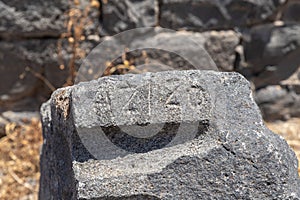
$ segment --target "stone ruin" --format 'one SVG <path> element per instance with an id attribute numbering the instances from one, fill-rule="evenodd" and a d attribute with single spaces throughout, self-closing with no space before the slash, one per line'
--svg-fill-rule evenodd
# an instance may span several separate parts
<path id="1" fill-rule="evenodd" d="M 43 75 L 51 84 L 55 88 L 63 87 L 69 77 L 69 66 L 73 56 L 74 38 L 78 37 L 67 25 L 73 24 L 72 29 L 78 28 L 82 29 L 80 37 L 78 53 L 74 67 L 79 68 L 83 55 L 95 48 L 99 43 L 109 39 L 113 39 L 113 35 L 136 28 L 153 27 L 160 27 L 175 30 L 176 34 L 168 35 L 171 39 L 185 31 L 205 47 L 220 71 L 234 71 L 243 74 L 255 87 L 254 95 L 256 102 L 260 107 L 265 120 L 272 121 L 280 119 L 288 119 L 292 117 L 300 117 L 300 36 L 300 0 L 228 0 L 224 1 L 200 0 L 74 0 L 67 1 L 55 0 L 32 1 L 28 0 L 19 1 L 0 0 L 0 79 L 6 84 L 0 84 L 0 113 L 10 110 L 17 112 L 25 110 L 36 111 L 44 100 L 49 98 L 53 88 L 43 82 L 25 69 L 30 66 L 32 70 Z M 137 38 L 136 34 L 131 36 L 142 42 L 148 42 L 150 38 Z M 70 14 L 79 12 L 79 19 L 74 21 Z M 176 60 L 170 59 L 171 63 L 181 66 Z M 81 16 L 88 10 L 87 16 Z M 0 134 L 2 125 L 0 120 Z M 85 22 L 83 27 L 81 21 Z"/>
<path id="2" fill-rule="evenodd" d="M 273 133 L 265 127 L 259 110 L 252 97 L 249 82 L 238 73 L 190 70 L 186 71 L 172 71 L 131 75 L 111 76 L 56 90 L 49 101 L 41 107 L 44 140 L 41 159 L 40 199 L 237 199 L 300 199 L 300 181 L 297 171 L 297 159 L 294 153 L 283 138 Z"/>

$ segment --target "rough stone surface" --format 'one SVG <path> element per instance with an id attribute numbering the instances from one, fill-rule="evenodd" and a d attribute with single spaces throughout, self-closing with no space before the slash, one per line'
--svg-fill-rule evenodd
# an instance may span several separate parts
<path id="1" fill-rule="evenodd" d="M 121 55 L 125 54 L 124 49 L 127 49 L 126 60 L 133 60 L 132 64 L 137 68 L 129 73 L 144 72 L 154 72 L 170 70 L 174 69 L 178 70 L 197 69 L 208 69 L 224 71 L 232 71 L 235 58 L 235 49 L 238 45 L 239 41 L 238 35 L 233 31 L 223 31 L 219 32 L 211 31 L 201 33 L 197 33 L 185 31 L 172 31 L 160 28 L 147 28 L 144 29 L 136 29 L 132 31 L 128 31 L 121 36 L 105 37 L 101 39 L 101 44 L 90 52 L 88 57 L 84 64 L 85 68 L 81 69 L 80 74 L 84 74 L 81 81 L 91 80 L 98 78 L 103 74 L 98 71 L 104 68 L 106 63 L 111 62 L 115 64 L 123 64 L 124 59 Z M 88 72 L 93 70 L 93 74 Z"/>
<path id="2" fill-rule="evenodd" d="M 300 22 L 300 14 L 299 16 L 300 8 L 300 2 L 297 0 L 289 0 L 287 4 L 283 10 L 282 13 L 282 20 L 284 21 L 291 22 Z"/>
<path id="3" fill-rule="evenodd" d="M 62 1 L 58 0 L 48 1 L 34 1 L 26 0 L 22 1 L 12 0 L 0 0 L 0 38 L 4 38 L 8 39 L 15 38 L 41 38 L 45 37 L 49 38 L 57 38 L 61 36 L 61 34 L 67 34 L 69 26 L 68 21 L 70 21 L 71 10 L 73 10 L 73 17 L 80 16 L 79 20 L 74 20 L 71 25 L 77 26 L 76 30 L 82 26 L 85 35 L 95 34 L 95 33 L 99 26 L 99 10 L 87 0 L 71 1 Z M 83 23 L 80 21 L 86 21 Z"/>
<path id="4" fill-rule="evenodd" d="M 2 85 L 0 83 L 0 112 L 8 110 L 37 110 L 44 99 L 39 98 L 40 91 L 47 91 L 47 99 L 51 91 L 41 80 L 29 73 L 20 81 L 19 76 L 23 73 L 26 66 L 30 66 L 39 73 L 44 76 L 56 87 L 62 87 L 68 77 L 68 68 L 70 59 L 74 54 L 72 47 L 76 47 L 75 69 L 80 65 L 80 59 L 86 56 L 97 42 L 107 40 L 110 36 L 132 28 L 155 26 L 176 29 L 178 33 L 160 34 L 153 40 L 154 35 L 141 33 L 124 38 L 131 47 L 143 44 L 148 45 L 158 44 L 162 47 L 174 48 L 191 55 L 192 60 L 201 59 L 202 66 L 208 67 L 212 63 L 196 52 L 194 46 L 183 42 L 188 38 L 194 39 L 209 52 L 220 71 L 238 71 L 251 81 L 257 90 L 270 85 L 279 85 L 299 69 L 300 58 L 299 41 L 299 0 L 228 0 L 224 1 L 216 0 L 127 0 L 123 1 L 111 0 L 91 0 L 59 1 L 55 0 L 33 1 L 0 0 L 0 68 Z M 191 65 L 185 58 L 165 51 L 146 51 L 148 57 L 145 59 L 143 52 L 138 50 L 128 54 L 129 58 L 134 57 L 134 64 L 141 65 L 140 69 L 131 72 L 136 73 L 147 71 L 157 72 L 161 70 L 180 69 L 190 69 Z M 117 59 L 113 63 L 118 64 L 123 62 L 121 55 L 114 52 L 120 43 L 116 42 L 103 51 L 98 53 L 110 55 Z M 66 37 L 62 45 L 63 50 L 60 57 L 55 50 L 60 48 L 58 44 L 61 37 Z M 184 35 L 182 29 L 198 31 L 198 33 L 189 32 Z M 59 68 L 61 62 L 65 62 L 65 70 Z M 75 39 L 80 42 L 79 46 L 71 42 Z M 295 83 L 291 82 L 285 86 L 294 87 Z M 179 40 L 176 42 L 168 43 L 171 40 Z M 134 38 L 136 44 L 131 44 Z M 150 65 L 144 62 L 150 60 Z M 295 117 L 300 117 L 294 113 Z M 161 68 L 157 68 L 158 64 Z"/>
<path id="5" fill-rule="evenodd" d="M 236 50 L 240 41 L 240 39 L 237 33 L 233 31 L 209 31 L 207 39 L 205 43 L 205 48 L 216 64 L 219 70 L 224 71 L 233 71 L 236 58 Z"/>
<path id="6" fill-rule="evenodd" d="M 224 73 L 209 71 L 196 71 L 190 70 L 106 77 L 93 81 L 57 90 L 48 102 L 41 107 L 44 141 L 41 159 L 40 199 L 206 199 L 300 199 L 300 181 L 297 171 L 297 158 L 282 137 L 273 133 L 264 126 L 258 109 L 251 96 L 250 84 L 238 73 Z M 143 138 L 129 134 L 125 135 L 123 130 L 135 130 L 134 127 L 145 129 L 160 128 L 158 138 L 147 133 Z M 164 141 L 175 134 L 174 140 L 166 145 Z M 107 136 L 99 140 L 103 131 Z M 105 144 L 104 138 L 111 139 Z M 100 148 L 107 151 L 96 151 Z M 153 149 L 145 144 L 151 144 Z"/>
<path id="7" fill-rule="evenodd" d="M 261 1 L 259 0 L 242 0 L 244 1 L 236 0 L 221 1 L 201 0 L 162 0 L 160 12 L 160 25 L 163 27 L 175 29 L 203 30 L 220 29 L 227 29 L 235 27 L 243 27 L 264 22 L 273 17 L 276 13 L 280 5 L 286 1 L 270 0 Z"/>
<path id="8" fill-rule="evenodd" d="M 69 66 L 79 67 L 80 61 L 94 46 L 94 42 L 99 39 L 99 8 L 100 4 L 97 0 L 93 1 L 86 0 L 72 1 L 31 1 L 25 0 L 20 2 L 15 0 L 10 1 L 4 0 L 0 0 L 0 78 L 2 82 L 0 85 L 0 112 L 8 110 L 20 111 L 21 110 L 33 110 L 37 111 L 42 103 L 48 98 L 54 88 L 60 87 L 65 84 L 70 75 L 69 70 Z M 75 62 L 71 61 L 74 56 Z M 25 70 L 31 68 L 32 70 Z"/>
<path id="9" fill-rule="evenodd" d="M 102 22 L 102 34 L 107 34 L 111 35 L 119 33 L 133 28 L 146 27 L 152 27 L 157 25 L 158 15 L 158 1 L 154 0 L 143 0 L 139 1 L 133 0 L 126 0 L 122 1 L 114 0 L 110 0 L 108 1 L 102 1 L 102 11 L 103 11 L 101 20 Z"/>
<path id="10" fill-rule="evenodd" d="M 50 87 L 46 85 L 45 80 L 55 88 L 61 87 L 66 81 L 69 75 L 69 68 L 68 68 L 72 54 L 72 44 L 69 44 L 66 39 L 61 39 L 61 48 L 58 48 L 58 40 L 54 39 L 40 40 L 42 39 L 30 39 L 32 40 L 6 41 L 0 41 L 0 79 L 4 84 L 0 84 L 0 112 L 7 110 L 35 110 L 35 111 L 39 109 L 41 103 L 47 99 L 42 97 L 48 97 L 51 91 Z M 94 47 L 95 45 L 93 41 L 86 41 L 80 44 L 80 45 L 84 46 L 84 50 L 88 51 Z M 75 67 L 79 67 L 80 63 L 75 61 Z M 59 68 L 63 64 L 66 68 Z"/>
<path id="11" fill-rule="evenodd" d="M 260 107 L 262 111 L 264 118 L 264 119 L 269 120 L 284 119 L 288 119 L 291 117 L 299 116 L 300 114 L 300 96 L 299 85 L 293 87 L 292 85 L 288 86 L 282 86 L 276 85 L 278 86 L 270 86 L 261 89 L 256 92 L 255 99 L 257 103 Z"/>
<path id="12" fill-rule="evenodd" d="M 0 41 L 0 79 L 6 83 L 0 85 L 0 93 L 1 97 L 0 102 L 15 102 L 34 95 L 42 86 L 44 82 L 34 75 L 34 73 L 38 73 L 46 77 L 51 84 L 55 87 L 59 87 L 63 84 L 62 80 L 67 74 L 67 70 L 59 70 L 59 63 L 57 57 L 57 50 L 56 46 L 57 41 L 53 39 L 45 40 L 34 39 L 30 40 L 12 42 Z M 47 76 L 50 71 L 53 73 L 57 71 L 61 72 L 60 77 L 52 78 L 51 76 Z M 26 70 L 26 67 L 31 67 L 32 72 Z M 62 75 L 64 71 L 65 76 Z M 50 91 L 48 87 L 46 90 Z"/>
<path id="13" fill-rule="evenodd" d="M 67 18 L 66 12 L 68 8 L 68 1 L 62 1 L 58 0 L 50 1 L 34 1 L 26 0 L 22 1 L 12 0 L 0 0 L 0 37 L 41 37 L 47 36 L 50 37 L 58 37 L 62 33 L 66 31 L 66 26 L 63 24 L 66 22 Z"/>
<path id="14" fill-rule="evenodd" d="M 248 70 L 252 71 L 247 73 L 255 76 L 253 81 L 257 88 L 260 88 L 272 84 L 279 84 L 279 82 L 286 79 L 292 75 L 299 68 L 300 64 L 299 51 L 300 53 L 300 36 L 299 38 L 300 26 L 297 24 L 288 24 L 281 26 L 274 26 L 272 23 L 267 25 L 257 26 L 252 28 L 250 31 L 249 38 L 245 37 L 243 45 L 244 45 L 245 60 L 248 65 Z"/>
<path id="15" fill-rule="evenodd" d="M 70 61 L 75 51 L 78 52 L 74 62 L 75 68 L 79 66 L 79 57 L 86 54 L 94 46 L 89 38 L 98 33 L 99 23 L 99 4 L 92 4 L 89 0 L 69 1 L 30 1 L 26 0 L 19 2 L 14 0 L 10 1 L 4 0 L 0 0 L 0 79 L 6 84 L 0 84 L 0 112 L 7 110 L 38 110 L 41 103 L 46 100 L 44 96 L 48 97 L 53 88 L 48 86 L 50 85 L 55 88 L 60 87 L 65 83 L 69 75 L 69 69 Z M 76 31 L 76 37 L 79 37 L 79 44 L 73 47 L 74 36 Z M 69 38 L 70 40 L 62 38 L 62 34 Z M 59 67 L 62 65 L 66 66 L 63 68 Z M 47 86 L 46 81 L 50 83 Z"/>

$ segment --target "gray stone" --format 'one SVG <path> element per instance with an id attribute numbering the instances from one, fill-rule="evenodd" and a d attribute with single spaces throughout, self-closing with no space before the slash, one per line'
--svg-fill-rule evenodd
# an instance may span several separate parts
<path id="1" fill-rule="evenodd" d="M 219 70 L 224 71 L 234 71 L 234 65 L 236 58 L 236 48 L 237 48 L 240 41 L 240 39 L 237 33 L 233 31 L 211 31 L 207 34 L 208 36 L 205 43 L 205 48 L 208 52 L 216 64 Z"/>
<path id="2" fill-rule="evenodd" d="M 282 12 L 282 19 L 283 21 L 292 22 L 300 22 L 300 14 L 299 16 L 300 8 L 300 2 L 297 0 L 289 0 L 285 7 L 284 8 Z"/>
<path id="3" fill-rule="evenodd" d="M 65 39 L 61 39 L 61 48 L 58 48 L 58 39 L 27 39 L 29 40 L 7 41 L 0 41 L 0 79 L 4 84 L 0 84 L 0 112 L 7 110 L 13 110 L 17 111 L 24 110 L 38 110 L 42 102 L 46 100 L 45 97 L 48 98 L 53 86 L 55 88 L 63 86 L 66 82 L 69 76 L 69 65 L 72 54 L 72 45 Z M 94 41 L 84 41 L 79 44 L 86 53 L 95 46 Z M 75 68 L 80 67 L 79 59 L 76 57 Z M 61 63 L 66 67 L 60 68 Z M 47 85 L 45 81 L 47 81 L 51 86 Z M 26 68 L 31 67 L 31 71 Z"/>
<path id="4" fill-rule="evenodd" d="M 102 34 L 107 35 L 107 34 L 111 35 L 119 33 L 130 29 L 142 27 L 152 27 L 158 24 L 158 1 L 154 0 L 143 0 L 139 1 L 133 0 L 122 0 L 124 1 L 112 0 L 106 1 L 102 0 L 102 12 L 101 16 L 102 26 Z"/>
<path id="5" fill-rule="evenodd" d="M 21 1 L 13 0 L 0 0 L 0 38 L 4 38 L 8 39 L 15 38 L 44 38 L 42 37 L 59 38 L 63 34 L 67 34 L 69 30 L 67 26 L 69 22 L 76 27 L 76 31 L 83 28 L 83 35 L 96 34 L 99 24 L 98 20 L 99 18 L 99 9 L 94 6 L 87 0 L 79 0 L 77 4 L 73 1 L 62 1 L 58 0 L 48 1 L 35 1 L 25 0 Z M 70 20 L 70 15 L 74 15 L 71 17 L 75 19 L 79 16 L 77 20 Z M 74 12 L 71 14 L 71 9 Z"/>
<path id="6" fill-rule="evenodd" d="M 295 199 L 300 198 L 300 181 L 297 171 L 297 158 L 284 139 L 268 130 L 264 125 L 259 111 L 251 96 L 250 84 L 238 73 L 222 73 L 218 72 L 189 70 L 105 77 L 100 79 L 57 90 L 48 102 L 43 105 L 41 111 L 42 115 L 44 140 L 41 160 L 40 199 Z"/>
<path id="7" fill-rule="evenodd" d="M 250 80 L 253 82 L 257 90 L 256 96 L 256 100 L 262 112 L 264 119 L 267 120 L 287 119 L 291 117 L 299 117 L 299 88 L 300 80 L 298 76 L 300 68 L 300 59 L 299 55 L 300 51 L 300 40 L 299 36 L 300 28 L 299 24 L 287 23 L 282 25 L 269 24 L 256 26 L 250 30 L 249 35 L 244 34 L 243 46 L 244 48 L 244 63 L 245 67 L 242 65 L 239 66 L 238 70 Z"/>
<path id="8" fill-rule="evenodd" d="M 282 26 L 276 26 L 272 24 L 267 24 L 254 27 L 250 30 L 249 38 L 245 36 L 244 43 L 245 62 L 248 64 L 248 69 L 252 72 L 249 74 L 255 74 L 256 77 L 253 77 L 253 81 L 256 87 L 259 88 L 272 84 L 278 84 L 292 75 L 299 67 L 300 63 L 300 59 L 299 55 L 300 51 L 300 39 L 299 34 L 300 30 L 300 26 L 296 24 L 286 24 Z"/>
<path id="9" fill-rule="evenodd" d="M 300 95 L 299 91 L 299 87 L 290 85 L 291 86 L 282 86 L 276 85 L 278 86 L 268 86 L 257 91 L 255 95 L 255 99 L 261 110 L 263 114 L 264 119 L 269 121 L 281 119 L 285 120 L 294 117 L 300 117 Z"/>
<path id="10" fill-rule="evenodd" d="M 168 65 L 172 66 L 176 69 L 188 69 L 188 64 L 189 63 L 195 63 L 194 68 L 207 69 L 214 69 L 214 67 L 219 70 L 224 71 L 232 71 L 234 66 L 235 54 L 235 49 L 238 45 L 239 41 L 238 35 L 233 31 L 210 31 L 201 33 L 197 33 L 184 31 L 178 31 L 176 32 L 164 33 L 160 33 L 152 37 L 147 38 L 138 42 L 142 42 L 146 46 L 152 46 L 156 44 L 163 49 L 167 49 L 176 53 L 181 53 L 179 54 L 184 56 L 180 59 L 176 60 L 171 57 L 168 61 Z M 183 59 L 187 59 L 188 63 L 181 63 Z M 155 60 L 159 59 L 164 56 L 160 56 Z M 162 64 L 165 63 L 161 61 Z"/>
<path id="11" fill-rule="evenodd" d="M 15 37 L 42 37 L 46 36 L 51 37 L 59 37 L 60 33 L 66 32 L 66 27 L 64 24 L 67 20 L 67 16 L 66 12 L 69 7 L 67 1 L 53 0 L 55 1 L 34 1 L 26 0 L 22 1 L 12 0 L 0 0 L 0 37 L 4 37 L 8 38 Z"/>
<path id="12" fill-rule="evenodd" d="M 13 42 L 3 41 L 0 42 L 0 76 L 2 81 L 6 83 L 0 86 L 1 102 L 13 102 L 33 95 L 44 84 L 39 78 L 34 75 L 34 73 L 38 73 L 47 78 L 49 71 L 53 72 L 57 70 L 64 72 L 59 69 L 59 65 L 57 57 L 57 41 L 53 39 L 45 40 L 31 39 L 33 40 L 26 40 Z M 56 87 L 60 86 L 64 83 L 60 82 L 59 76 L 54 79 L 47 80 Z M 33 71 L 31 72 L 25 69 L 29 66 Z M 63 73 L 59 75 L 63 78 Z"/>
<path id="13" fill-rule="evenodd" d="M 100 45 L 91 51 L 82 65 L 85 66 L 78 72 L 83 76 L 77 77 L 82 81 L 92 80 L 100 77 L 104 73 L 100 70 L 107 66 L 107 63 L 111 63 L 115 66 L 124 62 L 122 55 L 126 54 L 126 59 L 131 60 L 136 69 L 127 73 L 146 72 L 154 72 L 170 70 L 174 69 L 178 70 L 195 69 L 205 69 L 231 71 L 233 69 L 235 58 L 235 48 L 238 46 L 239 40 L 238 34 L 233 31 L 219 31 L 221 32 L 211 31 L 202 33 L 198 33 L 183 31 L 172 31 L 167 29 L 157 28 L 145 28 L 141 29 L 134 29 L 112 37 L 108 36 L 102 38 Z M 126 53 L 124 49 L 127 49 Z M 94 73 L 89 73 L 91 71 Z"/>
<path id="14" fill-rule="evenodd" d="M 20 2 L 13 0 L 12 1 L 2 0 L 0 3 L 0 78 L 5 84 L 0 84 L 0 113 L 4 110 L 38 110 L 41 102 L 47 100 L 42 97 L 49 98 L 50 91 L 65 84 L 69 76 L 69 66 L 74 65 L 78 69 L 80 56 L 83 57 L 90 49 L 94 47 L 94 42 L 86 36 L 90 37 L 94 34 L 98 35 L 99 21 L 99 2 L 94 3 L 88 0 L 70 1 L 66 2 L 58 1 L 31 1 L 25 0 Z M 70 61 L 74 54 L 77 54 L 74 63 Z M 72 43 L 72 40 L 80 41 L 76 44 Z"/>
<path id="15" fill-rule="evenodd" d="M 224 29 L 228 29 L 236 27 L 246 27 L 255 24 L 261 23 L 273 18 L 277 12 L 280 5 L 286 1 L 284 0 L 280 1 L 276 0 L 267 0 L 263 1 L 257 0 L 242 0 L 244 1 L 236 0 L 218 1 L 204 0 L 162 0 L 160 11 L 160 25 L 163 27 L 175 29 L 182 29 L 195 30 L 199 31 L 217 29 L 217 30 Z"/>
<path id="16" fill-rule="evenodd" d="M 300 85 L 300 65 L 298 69 L 298 70 L 294 72 L 291 76 L 284 80 L 280 82 L 281 85 L 290 86 L 292 86 L 296 91 L 297 89 Z"/>

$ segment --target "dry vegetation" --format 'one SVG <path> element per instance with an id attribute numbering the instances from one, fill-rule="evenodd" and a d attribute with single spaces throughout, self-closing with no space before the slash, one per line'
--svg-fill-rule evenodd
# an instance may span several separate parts
<path id="1" fill-rule="evenodd" d="M 23 125 L 19 126 L 14 123 L 10 123 L 6 125 L 6 137 L 1 138 L 0 143 L 0 199 L 6 200 L 21 199 L 37 199 L 38 188 L 39 178 L 39 155 L 40 149 L 42 142 L 41 125 L 39 119 L 33 119 L 27 122 L 25 121 Z"/>

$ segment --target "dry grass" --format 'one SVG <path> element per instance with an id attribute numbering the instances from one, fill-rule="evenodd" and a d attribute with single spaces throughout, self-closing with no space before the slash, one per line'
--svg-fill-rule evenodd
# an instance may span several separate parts
<path id="1" fill-rule="evenodd" d="M 299 162 L 298 168 L 298 172 L 300 176 L 300 118 L 293 118 L 285 122 L 281 121 L 275 122 L 270 122 L 265 124 L 269 127 L 267 128 L 271 129 L 274 132 L 281 135 L 286 139 L 288 143 L 292 148 L 295 152 L 298 158 L 298 164 Z"/>
<path id="2" fill-rule="evenodd" d="M 64 86 L 69 86 L 74 84 L 75 78 L 77 74 L 76 61 L 86 57 L 86 51 L 80 47 L 81 42 L 86 40 L 85 28 L 90 25 L 94 23 L 90 17 L 92 10 L 99 9 L 100 5 L 99 0 L 89 0 L 88 4 L 86 1 L 76 0 L 69 0 L 70 8 L 67 12 L 68 19 L 66 22 L 67 32 L 62 34 L 59 39 L 57 44 L 59 61 L 60 63 L 60 69 L 65 69 L 66 67 L 64 62 L 64 58 L 62 53 L 63 49 L 63 42 L 66 38 L 68 42 L 67 52 L 68 47 L 72 50 L 68 53 L 70 53 L 71 57 L 68 62 L 67 66 L 69 70 L 69 75 Z M 87 4 L 83 5 L 84 1 Z"/>
<path id="3" fill-rule="evenodd" d="M 6 125 L 6 134 L 8 135 L 0 140 L 0 199 L 6 200 L 21 199 L 37 199 L 39 178 L 39 153 L 42 142 L 41 127 L 40 121 L 37 119 L 33 119 L 21 126 L 17 126 L 16 124 L 12 123 Z"/>

